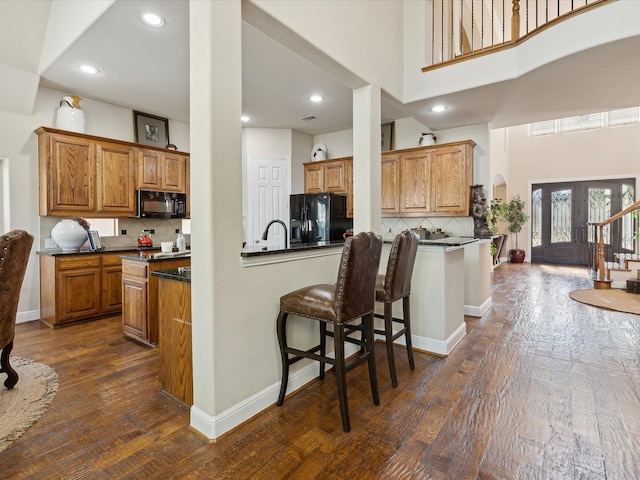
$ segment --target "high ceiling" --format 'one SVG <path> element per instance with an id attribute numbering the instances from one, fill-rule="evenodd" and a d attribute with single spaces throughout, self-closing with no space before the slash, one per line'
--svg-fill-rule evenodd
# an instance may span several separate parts
<path id="1" fill-rule="evenodd" d="M 119 0 L 42 73 L 41 85 L 163 117 L 189 122 L 189 58 L 188 1 Z M 436 98 L 428 98 L 407 104 L 383 99 L 382 122 L 411 116 L 433 130 L 487 122 L 496 127 L 521 124 L 532 121 L 640 105 L 640 89 L 634 88 L 640 72 L 639 38 L 633 37 L 588 50 L 553 62 L 517 78 L 496 84 L 438 96 L 438 100 L 451 106 L 446 115 L 437 116 L 426 109 Z M 352 126 L 352 90 L 308 61 L 292 52 L 243 21 L 243 113 L 250 116 L 249 127 L 293 129 L 310 135 L 315 135 L 348 129 Z M 141 14 L 150 7 L 165 19 L 166 25 L 161 28 L 149 27 L 140 20 Z M 81 63 L 89 63 L 101 70 L 99 75 L 90 78 L 75 68 Z M 326 101 L 316 105 L 309 101 L 311 93 L 320 93 Z M 307 121 L 300 118 L 314 115 L 316 120 Z"/>

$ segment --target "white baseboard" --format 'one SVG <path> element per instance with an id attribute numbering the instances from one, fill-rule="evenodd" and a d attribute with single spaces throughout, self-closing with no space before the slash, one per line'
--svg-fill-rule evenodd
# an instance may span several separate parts
<path id="1" fill-rule="evenodd" d="M 443 356 L 448 356 L 462 339 L 463 339 L 466 334 L 466 324 L 464 321 L 445 341 L 432 339 L 427 337 L 420 337 L 412 334 L 412 339 L 413 347 L 418 350 Z"/>
<path id="2" fill-rule="evenodd" d="M 19 312 L 17 313 L 16 318 L 16 323 L 25 323 L 30 321 L 39 320 L 40 318 L 40 311 L 38 310 L 31 310 L 33 311 Z"/>
<path id="3" fill-rule="evenodd" d="M 211 416 L 193 404 L 190 413 L 190 426 L 212 441 L 248 420 L 265 409 L 277 402 L 281 382 L 279 381 L 215 416 Z M 319 376 L 318 363 L 317 361 L 308 360 L 306 365 L 290 373 L 287 388 L 287 395 L 297 390 Z M 348 343 L 345 347 L 345 353 L 347 357 L 357 352 L 359 347 Z M 332 365 L 326 365 L 327 370 Z"/>
<path id="4" fill-rule="evenodd" d="M 492 304 L 492 299 L 490 296 L 483 304 L 479 306 L 465 305 L 464 308 L 464 314 L 470 316 L 481 317 L 491 308 Z"/>

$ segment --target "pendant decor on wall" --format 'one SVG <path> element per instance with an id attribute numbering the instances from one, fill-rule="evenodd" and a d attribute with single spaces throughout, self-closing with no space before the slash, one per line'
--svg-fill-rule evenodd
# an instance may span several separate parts
<path id="1" fill-rule="evenodd" d="M 63 98 L 57 111 L 56 120 L 56 128 L 64 130 L 77 132 L 81 133 L 85 133 L 85 115 L 80 106 L 80 97 L 73 95 L 68 95 Z"/>
<path id="2" fill-rule="evenodd" d="M 65 219 L 57 223 L 51 230 L 51 237 L 64 252 L 77 251 L 88 239 L 86 230 L 75 220 Z"/>

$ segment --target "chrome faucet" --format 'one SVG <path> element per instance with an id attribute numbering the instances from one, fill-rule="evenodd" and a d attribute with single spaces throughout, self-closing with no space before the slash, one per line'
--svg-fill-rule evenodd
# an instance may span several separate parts
<path id="1" fill-rule="evenodd" d="M 277 219 L 269 222 L 266 227 L 264 231 L 262 236 L 262 240 L 267 240 L 268 236 L 268 232 L 271 225 L 275 223 L 281 224 L 284 230 L 285 240 L 285 249 L 289 248 L 288 247 L 288 233 L 286 224 L 282 221 Z"/>

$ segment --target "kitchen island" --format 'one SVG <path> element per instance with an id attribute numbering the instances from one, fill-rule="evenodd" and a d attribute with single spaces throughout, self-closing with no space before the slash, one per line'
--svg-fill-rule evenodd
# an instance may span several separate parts
<path id="1" fill-rule="evenodd" d="M 470 301 L 477 302 L 479 295 L 471 295 L 474 289 L 487 290 L 490 261 L 488 242 L 471 237 L 445 237 L 447 238 L 420 241 L 416 258 L 412 282 L 411 307 L 412 338 L 415 349 L 443 356 L 448 356 L 466 333 L 465 314 L 485 310 L 490 303 L 490 298 L 483 298 L 480 306 L 466 304 Z M 336 255 L 336 274 L 338 269 L 339 256 L 342 251 L 343 242 L 333 242 L 307 245 L 296 248 L 268 248 L 250 247 L 241 253 L 244 267 L 251 267 L 298 260 L 315 256 Z M 379 270 L 384 275 L 393 238 L 384 241 Z M 402 317 L 402 302 L 395 302 L 393 310 L 394 317 Z M 382 313 L 382 305 L 376 305 L 376 313 Z M 488 261 L 482 262 L 485 253 Z M 403 337 L 397 341 L 403 343 Z"/>
<path id="2" fill-rule="evenodd" d="M 160 364 L 159 371 L 159 378 L 164 392 L 189 406 L 193 404 L 192 340 L 191 317 L 191 280 L 190 267 L 180 267 L 167 270 L 153 271 L 151 275 L 158 279 L 158 306 L 159 352 Z"/>
<path id="3" fill-rule="evenodd" d="M 155 347 L 158 343 L 158 277 L 152 276 L 152 272 L 174 268 L 190 266 L 190 252 L 183 252 L 175 254 L 166 254 L 141 252 L 121 256 L 122 262 L 122 315 L 124 335 L 128 338 L 149 346 Z"/>

